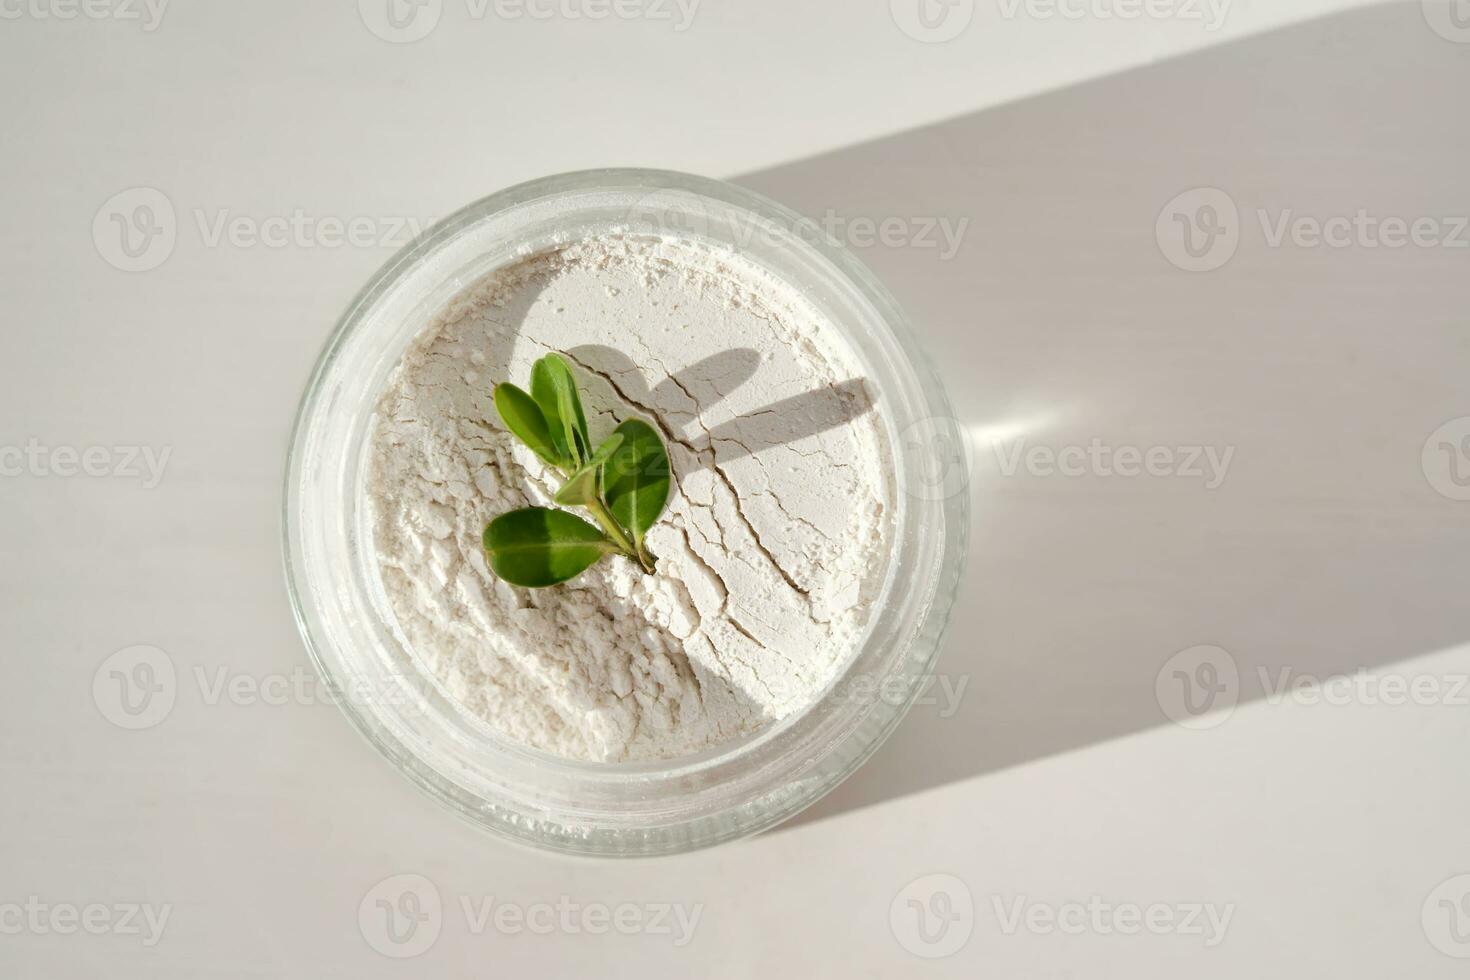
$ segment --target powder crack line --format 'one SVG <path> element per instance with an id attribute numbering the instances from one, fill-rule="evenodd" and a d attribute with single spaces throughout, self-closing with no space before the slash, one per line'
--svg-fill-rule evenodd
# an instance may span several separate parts
<path id="1" fill-rule="evenodd" d="M 560 352 L 584 370 L 606 382 L 621 399 L 647 415 L 660 430 L 667 440 L 679 445 L 698 458 L 706 461 L 731 495 L 733 510 L 750 535 L 755 547 L 777 572 L 790 589 L 804 599 L 810 617 L 813 601 L 810 592 L 797 582 L 764 543 L 741 505 L 741 498 L 729 476 L 719 464 L 712 449 L 699 449 L 687 440 L 675 435 L 653 408 L 629 396 L 610 374 L 592 367 L 569 353 Z M 703 423 L 696 413 L 695 420 L 704 429 Z M 552 350 L 548 344 L 539 345 Z"/>

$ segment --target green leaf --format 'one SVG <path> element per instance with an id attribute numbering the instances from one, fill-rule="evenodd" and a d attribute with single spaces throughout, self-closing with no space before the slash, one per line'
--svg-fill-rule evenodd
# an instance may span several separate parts
<path id="1" fill-rule="evenodd" d="M 483 542 L 495 574 L 512 585 L 535 588 L 558 584 L 576 576 L 614 548 L 599 529 L 566 511 L 536 507 L 509 512 L 492 520 L 484 531 Z"/>
<path id="2" fill-rule="evenodd" d="M 605 499 L 614 518 L 632 533 L 635 544 L 641 549 L 644 535 L 664 510 L 670 491 L 670 466 L 666 450 L 658 433 L 647 422 L 631 418 L 618 426 L 614 433 L 623 437 L 622 444 L 614 453 L 604 468 Z"/>
<path id="3" fill-rule="evenodd" d="M 570 506 L 587 505 L 597 499 L 600 487 L 600 469 L 623 442 L 625 437 L 615 431 L 597 450 L 586 464 L 572 475 L 554 497 L 556 503 Z"/>
<path id="4" fill-rule="evenodd" d="M 514 384 L 502 383 L 494 388 L 494 404 L 499 415 L 508 430 L 544 460 L 553 465 L 560 465 L 560 456 L 551 436 L 545 416 L 532 397 Z"/>
<path id="5" fill-rule="evenodd" d="M 570 471 L 579 468 L 590 455 L 590 439 L 584 414 L 574 377 L 565 359 L 554 353 L 540 358 L 533 366 L 531 374 L 531 394 L 547 421 L 551 438 L 561 458 L 563 468 Z"/>
<path id="6" fill-rule="evenodd" d="M 602 465 L 620 448 L 625 438 L 621 432 L 614 431 L 597 449 L 591 458 L 588 465 Z"/>

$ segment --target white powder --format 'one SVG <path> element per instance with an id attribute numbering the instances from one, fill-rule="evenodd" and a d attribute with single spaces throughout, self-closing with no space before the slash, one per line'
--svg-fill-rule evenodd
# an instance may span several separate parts
<path id="1" fill-rule="evenodd" d="M 464 291 L 416 340 L 393 376 L 378 406 L 369 488 L 381 579 L 405 644 L 465 707 L 505 737 L 566 757 L 612 761 L 670 758 L 753 732 L 808 705 L 834 679 L 859 641 L 884 578 L 892 535 L 892 457 L 858 361 L 835 330 L 793 289 L 738 255 L 680 241 L 607 237 L 577 243 L 522 260 Z M 677 483 L 665 514 L 647 537 L 659 567 L 649 576 L 624 558 L 608 557 L 570 583 L 538 591 L 510 587 L 489 572 L 480 540 L 487 521 L 527 504 L 548 504 L 557 476 L 502 429 L 490 393 L 501 379 L 526 387 L 533 361 L 553 349 L 567 355 L 577 373 L 595 443 L 628 416 L 640 415 L 664 430 Z"/>

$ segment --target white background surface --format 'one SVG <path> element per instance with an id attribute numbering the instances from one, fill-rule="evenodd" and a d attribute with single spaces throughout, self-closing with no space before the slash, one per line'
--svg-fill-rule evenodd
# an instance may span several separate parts
<path id="1" fill-rule="evenodd" d="M 375 37 L 352 2 L 171 3 L 152 27 L 141 5 L 65 21 L 66 0 L 0 3 L 2 83 L 0 445 L 44 450 L 0 479 L 0 765 L 0 972 L 13 977 L 826 976 L 1463 977 L 1470 944 L 1470 803 L 1464 755 L 1470 730 L 1470 500 L 1470 421 L 1470 236 L 1452 220 L 1468 214 L 1470 39 L 1441 6 L 1234 2 L 1213 30 L 1208 6 L 1157 4 L 1135 19 L 991 0 L 932 7 L 954 39 L 936 44 L 902 31 L 903 2 L 703 0 L 685 31 L 672 19 L 472 16 L 464 0 L 444 0 L 435 30 L 410 44 Z M 217 681 L 308 677 L 278 570 L 279 481 L 290 416 L 319 346 L 349 297 L 404 238 L 401 219 L 427 220 L 521 179 L 599 165 L 653 165 L 736 179 L 810 214 L 898 221 L 898 244 L 866 245 L 860 222 L 843 230 L 909 309 L 947 379 L 973 444 L 971 568 L 940 671 L 960 700 L 921 706 L 864 770 L 792 824 L 757 839 L 679 858 L 619 864 L 563 859 L 501 844 L 420 796 L 326 704 L 212 693 Z M 513 932 L 465 915 L 488 899 L 518 907 L 676 904 L 700 919 L 684 946 L 666 933 Z M 1092 463 L 1077 477 L 1006 462 L 1016 449 L 1086 447 L 1198 447 L 1234 452 L 1218 487 L 1187 474 L 1127 477 Z M 136 644 L 163 650 L 176 675 L 174 706 L 152 728 L 125 730 L 103 661 Z M 1170 199 L 1214 187 L 1234 209 L 1202 272 L 1187 272 Z M 164 478 L 58 476 L 56 448 L 167 447 Z M 279 247 L 213 235 L 222 217 L 255 229 L 302 217 L 369 220 L 371 246 L 333 246 L 317 227 Z M 397 896 L 396 874 L 423 875 L 443 903 L 408 947 L 386 941 L 375 899 Z M 1180 726 L 1175 654 L 1206 644 L 1222 673 L 1214 712 Z M 150 226 L 170 227 L 127 273 L 113 214 L 143 219 L 137 187 L 165 197 Z M 1201 918 L 1158 933 L 1074 904 L 1230 915 L 1222 935 Z M 1340 247 L 1270 236 L 1282 219 L 1368 218 Z M 1334 702 L 1272 695 L 1280 681 L 1362 670 L 1389 681 L 1337 686 Z M 1383 218 L 1433 219 L 1435 245 L 1375 246 Z M 150 946 L 110 909 L 135 902 L 169 910 L 162 936 Z M 969 222 L 952 257 L 922 245 L 922 227 L 940 219 Z M 99 935 L 64 934 L 68 912 L 97 902 Z M 1419 678 L 1417 704 L 1382 704 Z M 1201 222 L 1198 193 L 1179 212 Z"/>

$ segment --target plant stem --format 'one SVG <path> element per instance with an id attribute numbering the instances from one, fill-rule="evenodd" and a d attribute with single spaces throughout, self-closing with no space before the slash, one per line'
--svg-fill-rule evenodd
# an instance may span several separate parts
<path id="1" fill-rule="evenodd" d="M 635 545 L 611 514 L 601 496 L 601 479 L 599 475 L 598 486 L 598 498 L 582 505 L 596 520 L 618 553 L 637 562 L 646 573 L 651 574 L 655 571 L 655 557 L 639 542 Z M 559 467 L 564 477 L 569 479 L 576 469 L 576 465 L 569 467 Z"/>
<path id="2" fill-rule="evenodd" d="M 648 571 L 652 571 L 643 560 L 620 526 L 612 516 L 600 498 L 584 505 L 597 521 L 612 542 L 624 556 L 637 560 Z"/>
<path id="3" fill-rule="evenodd" d="M 648 573 L 653 573 L 657 559 L 647 549 L 644 542 L 640 541 L 637 544 L 637 556 L 640 563 Z"/>

